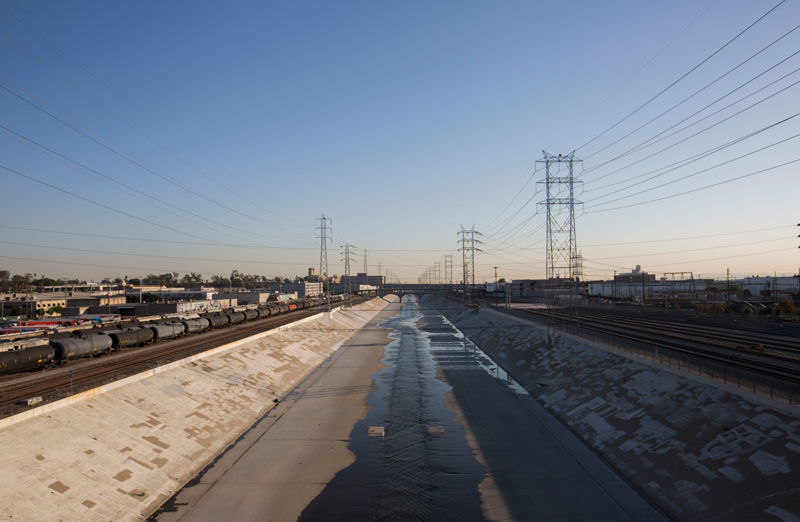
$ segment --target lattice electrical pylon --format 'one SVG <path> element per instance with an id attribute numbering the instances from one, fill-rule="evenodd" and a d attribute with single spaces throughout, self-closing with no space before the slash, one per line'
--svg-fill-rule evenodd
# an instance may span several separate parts
<path id="1" fill-rule="evenodd" d="M 315 220 L 320 224 L 316 227 L 317 233 L 318 231 L 317 239 L 320 239 L 320 268 L 319 277 L 320 281 L 327 278 L 328 269 L 327 252 L 327 243 L 330 238 L 328 233 L 330 229 L 328 224 L 332 223 L 332 219 L 328 218 L 324 214 Z"/>
<path id="2" fill-rule="evenodd" d="M 350 267 L 351 257 L 355 257 L 351 249 L 358 248 L 348 243 L 343 246 L 344 252 L 343 251 L 345 266 L 344 274 L 345 288 L 345 293 L 348 297 L 351 308 L 352 306 L 352 283 L 350 273 Z"/>
<path id="3" fill-rule="evenodd" d="M 366 249 L 364 249 L 363 251 L 363 255 L 364 277 L 364 285 L 368 285 L 368 253 Z"/>
<path id="4" fill-rule="evenodd" d="M 462 282 L 463 288 L 462 303 L 472 302 L 471 300 L 474 284 L 474 256 L 476 251 L 481 252 L 475 245 L 482 243 L 474 237 L 482 234 L 474 230 L 474 224 L 471 230 L 465 230 L 462 224 L 462 229 L 459 233 L 462 238 L 458 241 L 462 244 L 459 249 L 462 253 L 463 280 Z"/>
<path id="5" fill-rule="evenodd" d="M 548 304 L 549 318 L 548 333 L 551 340 L 555 340 L 557 298 L 557 294 L 566 289 L 569 291 L 569 309 L 573 310 L 576 271 L 577 251 L 575 220 L 575 206 L 583 204 L 575 199 L 575 185 L 583 182 L 575 180 L 575 164 L 583 165 L 581 160 L 574 157 L 574 151 L 566 156 L 560 155 L 556 156 L 543 151 L 544 158 L 536 162 L 545 164 L 545 180 L 537 183 L 545 184 L 545 201 L 537 203 L 540 207 L 544 205 L 546 212 L 546 274 L 548 290 Z"/>
<path id="6" fill-rule="evenodd" d="M 452 285 L 453 269 L 453 255 L 444 255 L 444 267 L 445 265 L 444 274 L 444 283 Z"/>

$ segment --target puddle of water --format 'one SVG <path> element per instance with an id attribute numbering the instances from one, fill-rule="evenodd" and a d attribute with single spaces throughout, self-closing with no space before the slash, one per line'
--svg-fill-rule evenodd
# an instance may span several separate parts
<path id="1" fill-rule="evenodd" d="M 422 303 L 421 308 L 422 319 L 417 326 L 426 334 L 431 344 L 431 349 L 442 369 L 464 370 L 481 369 L 496 379 L 501 383 L 511 388 L 514 392 L 527 395 L 527 391 L 519 384 L 502 368 L 458 329 L 445 317 L 435 310 Z"/>
<path id="2" fill-rule="evenodd" d="M 416 325 L 424 316 L 413 297 L 404 297 L 402 309 L 397 316 L 381 323 L 382 327 L 394 330 L 388 336 L 394 340 L 386 346 L 383 361 L 388 367 L 372 375 L 378 388 L 369 397 L 367 402 L 372 408 L 365 419 L 357 423 L 352 433 L 349 448 L 356 456 L 356 462 L 339 472 L 320 494 L 303 512 L 299 521 L 321 520 L 436 521 L 484 520 L 477 487 L 486 475 L 485 469 L 476 460 L 464 437 L 464 429 L 454 421 L 455 414 L 444 406 L 443 397 L 452 387 L 436 379 L 436 362 L 431 353 L 436 351 L 430 333 L 421 331 Z M 366 434 L 370 426 L 385 427 L 385 437 L 371 437 Z M 444 435 L 428 434 L 428 427 L 443 427 Z M 450 326 L 442 326 L 442 336 L 452 336 Z"/>

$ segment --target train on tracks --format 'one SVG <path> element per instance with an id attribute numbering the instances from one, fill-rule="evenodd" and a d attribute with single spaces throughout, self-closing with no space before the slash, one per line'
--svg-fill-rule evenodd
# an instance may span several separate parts
<path id="1" fill-rule="evenodd" d="M 272 303 L 238 311 L 231 308 L 224 310 L 220 313 L 211 313 L 189 319 L 165 319 L 152 323 L 128 326 L 113 330 L 100 331 L 82 330 L 73 332 L 73 336 L 59 339 L 39 338 L 32 338 L 0 344 L 0 375 L 29 370 L 36 370 L 77 358 L 96 356 L 113 353 L 121 349 L 136 347 L 228 326 L 296 311 L 328 303 L 327 298 L 309 298 L 283 303 Z M 330 297 L 330 302 L 339 302 L 345 300 L 344 295 Z"/>

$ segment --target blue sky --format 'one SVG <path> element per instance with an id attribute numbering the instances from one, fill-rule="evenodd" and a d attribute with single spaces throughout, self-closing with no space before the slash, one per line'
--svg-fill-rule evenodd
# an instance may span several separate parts
<path id="1" fill-rule="evenodd" d="M 794 273 L 798 268 L 795 196 L 800 188 L 799 162 L 735 181 L 728 180 L 798 159 L 799 116 L 668 173 L 659 170 L 800 113 L 798 90 L 800 29 L 791 33 L 723 78 L 718 78 L 795 27 L 800 7 L 788 1 L 642 109 L 625 119 L 777 5 L 733 0 L 629 2 L 291 2 L 49 2 L 0 0 L 0 86 L 0 128 L 81 164 L 79 171 L 5 134 L 0 134 L 1 165 L 29 177 L 0 169 L 4 192 L 1 265 L 13 272 L 96 279 L 171 271 L 228 274 L 232 269 L 269 276 L 302 274 L 320 262 L 313 221 L 323 213 L 333 219 L 334 237 L 328 248 L 330 272 L 343 272 L 339 246 L 349 242 L 369 252 L 370 273 L 388 269 L 400 279 L 413 282 L 428 267 L 456 251 L 460 225 L 483 232 L 483 253 L 476 258 L 476 279 L 492 280 L 495 265 L 501 278 L 540 277 L 544 274 L 544 217 L 536 214 L 542 171 L 534 172 L 543 150 L 556 154 L 572 152 L 584 160 L 584 209 L 576 223 L 587 276 L 601 279 L 639 264 L 652 272 L 694 271 L 695 275 Z M 631 155 L 624 155 L 653 136 L 665 139 Z M 68 195 L 31 178 L 74 193 Z"/>

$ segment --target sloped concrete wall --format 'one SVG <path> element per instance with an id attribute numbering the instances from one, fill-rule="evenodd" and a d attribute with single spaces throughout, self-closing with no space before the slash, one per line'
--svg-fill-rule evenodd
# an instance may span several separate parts
<path id="1" fill-rule="evenodd" d="M 329 314 L 270 335 L 263 335 L 223 352 L 178 367 L 12 425 L 0 430 L 0 446 L 5 450 L 0 466 L 0 512 L 6 519 L 32 521 L 67 520 L 127 521 L 142 520 L 272 407 L 274 399 L 283 397 L 387 304 L 383 299 L 374 300 Z"/>
<path id="2" fill-rule="evenodd" d="M 542 327 L 488 309 L 466 311 L 449 299 L 423 299 L 424 304 L 436 308 L 549 409 L 674 520 L 800 520 L 800 409 L 743 392 L 716 382 L 692 376 L 566 335 L 553 346 L 546 343 Z"/>

